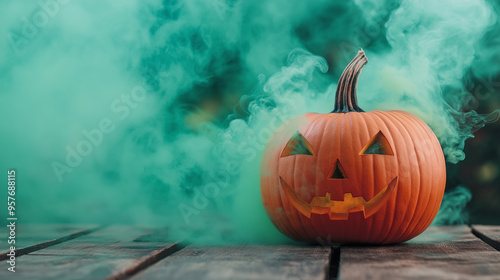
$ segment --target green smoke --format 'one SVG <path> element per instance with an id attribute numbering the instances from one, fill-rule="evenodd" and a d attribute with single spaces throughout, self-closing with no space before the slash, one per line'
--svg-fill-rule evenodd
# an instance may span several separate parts
<path id="1" fill-rule="evenodd" d="M 342 70 L 359 48 L 364 48 L 369 59 L 358 85 L 360 105 L 364 110 L 407 110 L 419 116 L 431 126 L 439 138 L 448 161 L 454 163 L 462 160 L 465 140 L 478 128 L 498 118 L 498 111 L 485 117 L 470 110 L 471 101 L 480 99 L 467 91 L 478 78 L 499 74 L 498 45 L 493 43 L 498 27 L 498 3 L 482 1 L 263 1 L 195 0 L 173 1 L 65 1 L 48 0 L 44 1 L 4 1 L 0 3 L 0 73 L 2 116 L 1 169 L 16 168 L 18 177 L 18 214 L 27 222 L 120 223 L 169 225 L 172 236 L 201 236 L 202 242 L 284 242 L 285 238 L 276 231 L 265 215 L 260 201 L 259 172 L 262 149 L 273 130 L 286 119 L 307 112 L 328 112 L 332 110 L 336 82 Z M 440 221 L 446 221 L 448 215 L 440 216 Z"/>
<path id="2" fill-rule="evenodd" d="M 440 208 L 439 215 L 434 219 L 433 224 L 438 225 L 452 225 L 463 224 L 468 222 L 468 214 L 465 210 L 467 204 L 471 199 L 471 194 L 469 190 L 462 186 L 459 186 L 454 189 L 446 193 L 443 199 L 443 202 Z"/>

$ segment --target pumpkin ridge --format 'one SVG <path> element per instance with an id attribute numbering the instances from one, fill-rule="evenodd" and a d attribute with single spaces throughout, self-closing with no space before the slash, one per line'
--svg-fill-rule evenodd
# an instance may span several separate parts
<path id="1" fill-rule="evenodd" d="M 319 217 L 319 220 L 321 224 L 321 227 L 315 225 L 315 223 L 311 223 L 316 230 L 318 235 L 315 241 L 321 236 L 326 236 L 328 235 L 326 230 L 327 226 L 324 221 L 323 217 Z M 335 126 L 334 125 L 339 116 L 334 116 L 336 117 L 329 116 L 329 117 L 324 126 L 325 129 L 329 129 L 331 133 L 331 135 L 333 135 L 335 130 Z M 319 190 L 318 177 L 319 176 L 315 175 L 315 193 L 319 193 Z M 319 150 L 323 150 L 322 147 L 324 137 L 321 137 L 320 142 L 318 146 Z M 333 143 L 333 138 L 328 145 L 328 143 L 324 143 L 327 147 L 331 147 Z M 327 240 L 323 241 L 327 243 Z M 328 175 L 327 173 L 326 178 Z M 319 158 L 319 153 L 318 156 Z"/>
<path id="2" fill-rule="evenodd" d="M 330 147 L 332 147 L 334 142 L 333 143 L 334 137 L 332 137 L 333 133 L 334 133 L 334 129 L 333 128 L 337 119 L 339 118 L 339 115 L 337 114 L 333 114 L 335 115 L 330 117 L 333 118 L 332 125 L 331 124 L 332 128 L 332 135 L 330 135 L 331 139 L 330 140 Z"/>
<path id="3" fill-rule="evenodd" d="M 275 178 L 272 178 L 272 181 L 278 181 L 277 182 L 276 186 L 277 190 L 276 191 L 279 198 L 280 204 L 280 205 L 283 210 L 284 221 L 282 223 L 285 227 L 295 239 L 299 239 L 303 237 L 301 235 L 295 228 L 291 220 L 291 216 L 290 219 L 286 214 L 288 210 L 287 208 L 288 208 L 286 203 L 289 203 L 289 201 L 285 202 L 284 197 L 285 199 L 286 195 L 282 195 L 282 191 L 280 186 L 279 177 L 275 180 Z M 280 162 L 278 160 L 277 164 L 277 168 L 279 174 L 280 166 Z M 294 156 L 293 160 L 295 165 L 296 158 Z"/>
<path id="4" fill-rule="evenodd" d="M 318 193 L 319 190 L 317 189 L 319 188 L 318 179 L 315 173 L 314 177 L 315 177 L 314 183 L 315 187 L 315 193 Z M 320 137 L 320 140 L 318 145 L 318 150 L 322 150 L 323 138 L 325 137 Z M 326 122 L 325 126 L 324 124 L 323 127 L 324 129 L 328 129 L 331 127 L 327 126 L 330 121 L 330 117 Z M 316 161 L 319 161 L 320 154 L 318 153 Z M 317 173 L 317 170 L 316 171 Z"/>
<path id="5" fill-rule="evenodd" d="M 324 126 L 325 129 L 329 129 L 329 130 L 333 135 L 335 128 L 333 125 L 333 124 L 338 117 L 337 117 L 332 120 L 332 118 L 328 118 Z M 324 137 L 321 137 L 321 139 L 319 145 L 318 144 L 319 149 L 323 150 L 322 144 L 327 146 L 326 147 L 325 150 L 330 148 L 332 143 L 330 143 L 330 146 L 328 146 L 328 143 L 324 143 L 323 140 Z M 315 175 L 315 193 L 319 193 L 319 187 L 320 185 L 318 183 L 318 176 Z M 325 180 L 329 180 L 328 179 L 329 174 L 327 170 L 327 172 L 321 172 L 323 175 Z M 318 156 L 318 162 L 319 160 L 319 154 Z M 330 169 L 325 169 L 328 170 Z"/>
<path id="6" fill-rule="evenodd" d="M 386 112 L 380 111 L 370 111 L 371 114 L 366 116 L 366 118 L 374 116 L 373 121 L 379 127 L 383 127 L 379 129 L 382 131 L 384 127 L 388 131 L 384 135 L 392 148 L 393 152 L 395 168 L 397 170 L 399 170 L 399 166 L 398 155 L 396 150 L 395 134 L 401 137 L 401 134 L 399 130 L 396 126 L 386 119 Z M 393 204 L 388 202 L 388 204 L 392 208 L 386 208 L 383 217 L 383 224 L 385 224 L 389 221 L 389 227 L 382 228 L 378 236 L 377 235 L 377 240 L 382 243 L 386 242 L 379 240 L 383 240 L 383 236 L 390 234 L 391 230 L 388 231 L 387 228 L 393 227 L 394 221 L 394 214 L 396 210 L 396 206 Z M 400 183 L 398 179 L 398 185 L 394 195 L 395 195 L 396 199 L 400 191 Z M 386 169 L 385 162 L 383 169 Z"/>
<path id="7" fill-rule="evenodd" d="M 281 225 L 277 228 L 282 232 L 287 233 L 293 236 L 294 236 L 294 234 L 293 230 L 289 224 L 290 224 L 287 218 L 286 217 L 286 221 L 281 219 L 275 219 L 271 221 L 273 222 L 271 223 Z M 273 188 L 267 188 L 267 194 L 269 197 L 273 196 L 272 193 L 275 192 L 278 197 L 280 198 L 281 204 L 281 208 L 282 208 L 284 212 L 284 207 L 283 202 L 281 198 L 281 193 L 279 189 L 279 184 L 274 191 Z M 275 181 L 273 177 L 269 175 L 268 180 L 268 184 L 272 186 L 274 181 Z M 279 173 L 279 162 L 278 162 L 275 167 L 278 171 Z M 277 205 L 278 207 L 279 209 L 279 205 Z M 284 213 L 283 216 L 285 216 Z"/>
<path id="8" fill-rule="evenodd" d="M 289 233 L 290 235 L 296 237 L 294 238 L 299 238 L 300 236 L 293 227 L 291 222 L 285 213 L 286 210 L 285 207 L 279 184 L 279 181 L 277 181 L 277 184 L 272 184 L 276 181 L 271 175 L 269 178 L 269 183 L 272 187 L 272 185 L 276 185 L 276 189 L 274 190 L 270 187 L 268 193 L 270 193 L 274 192 L 276 197 L 278 198 L 280 203 L 276 203 L 279 209 L 281 207 L 283 211 L 284 220 L 278 219 L 276 219 L 279 220 L 274 222 L 282 225 L 282 230 Z M 280 164 L 279 160 L 276 164 L 275 170 L 276 169 L 278 173 L 280 169 Z"/>
<path id="9" fill-rule="evenodd" d="M 309 238 L 314 239 L 314 234 L 310 231 L 314 231 L 307 226 L 308 222 L 310 223 L 310 219 L 306 219 L 302 214 L 303 213 L 299 213 L 297 209 L 292 205 L 292 209 L 294 213 L 298 215 L 298 220 L 300 220 L 300 225 L 298 226 L 302 227 L 301 231 L 305 233 Z M 321 120 L 321 119 L 320 115 L 309 122 L 303 134 L 307 141 L 309 141 L 306 137 L 311 129 L 318 125 L 319 120 Z M 295 160 L 294 159 L 293 172 L 294 175 L 304 176 L 301 172 L 297 172 L 297 161 Z M 296 182 L 300 182 L 300 180 L 296 180 L 295 176 L 294 176 L 293 180 L 294 182 L 292 188 L 296 193 L 300 195 L 295 186 Z M 315 151 L 313 156 L 317 157 L 319 152 Z"/>
<path id="10" fill-rule="evenodd" d="M 390 139 L 393 143 L 393 149 L 394 151 L 398 150 L 396 146 L 396 142 L 394 140 L 396 134 L 398 139 L 404 138 L 398 126 L 390 122 L 390 118 L 387 117 L 387 112 L 379 111 L 371 111 L 371 113 L 378 119 L 378 123 L 383 125 L 387 130 L 389 135 L 386 135 L 386 138 L 390 136 Z M 390 209 L 385 209 L 383 224 L 388 224 L 387 228 L 393 228 L 395 221 L 396 206 L 394 203 L 390 203 Z M 383 244 L 387 243 L 386 240 L 391 231 L 383 231 L 385 237 L 377 236 L 378 240 L 382 239 L 380 242 Z M 397 202 L 400 191 L 400 183 L 398 180 L 398 187 L 395 191 L 394 197 L 395 196 Z M 396 161 L 396 169 L 398 170 L 400 169 L 399 162 L 399 157 Z"/>
<path id="11" fill-rule="evenodd" d="M 422 225 L 420 230 L 416 225 L 413 229 L 412 234 L 419 232 L 415 236 L 419 234 L 427 228 L 430 224 L 434 218 L 437 211 L 432 215 L 424 215 L 418 220 L 418 224 Z M 414 118 L 412 118 L 414 126 L 419 128 L 420 133 L 422 138 L 424 137 L 431 139 L 427 133 L 425 127 Z M 430 204 L 435 204 L 439 196 L 433 193 L 428 186 L 429 198 L 425 201 L 427 201 L 426 208 Z M 437 154 L 438 151 L 433 150 L 429 153 L 430 157 L 425 160 L 431 160 L 434 162 L 438 163 Z M 431 168 L 430 171 L 429 177 L 434 179 L 435 170 Z M 407 114 L 401 114 L 408 119 L 412 117 Z M 432 198 L 432 201 L 429 199 Z M 439 210 L 439 207 L 436 208 Z M 425 190 L 425 185 L 424 188 Z"/>
<path id="12" fill-rule="evenodd" d="M 341 132 L 340 138 L 343 139 L 349 138 L 344 135 L 352 135 L 353 128 L 352 126 L 354 115 L 352 114 L 344 114 L 341 119 L 342 119 Z M 355 193 L 355 195 L 361 195 L 363 187 L 360 184 L 359 178 L 356 176 L 352 176 L 347 185 L 349 187 L 351 193 Z M 361 221 L 357 220 L 352 221 L 349 225 L 351 229 L 352 236 L 348 236 L 353 239 L 359 239 L 360 232 L 354 229 L 360 228 Z M 339 158 L 349 158 L 345 155 L 349 155 L 356 154 L 353 145 L 346 145 L 350 148 L 348 150 L 342 147 L 341 148 Z M 344 164 L 346 169 L 352 170 L 356 170 L 356 160 L 353 160 L 352 164 L 348 164 L 344 159 Z M 342 184 L 342 193 L 346 193 L 345 184 Z M 346 229 L 344 227 L 344 235 Z"/>
<path id="13" fill-rule="evenodd" d="M 414 124 L 420 128 L 424 133 L 423 133 L 429 140 L 434 141 L 438 141 L 434 134 L 429 134 L 429 128 L 425 122 L 419 120 L 414 118 L 416 117 L 410 118 L 414 115 L 406 114 L 402 114 L 408 119 L 412 119 Z M 428 216 L 424 224 L 425 227 L 417 232 L 416 227 L 414 228 L 412 234 L 418 235 L 422 232 L 431 224 L 433 219 L 434 219 L 438 212 L 440 207 L 437 207 L 437 210 L 433 212 L 434 213 Z M 431 155 L 430 159 L 434 162 L 436 166 L 439 166 L 439 153 L 441 152 L 436 149 L 429 153 Z M 436 202 L 442 195 L 434 195 L 432 203 L 435 204 Z M 431 178 L 434 178 L 435 169 L 431 169 Z M 440 205 L 442 202 L 438 201 Z M 427 205 L 430 204 L 429 200 Z M 444 195 L 444 190 L 443 193 Z M 431 193 L 432 196 L 432 192 Z"/>
<path id="14" fill-rule="evenodd" d="M 301 221 L 300 225 L 302 225 L 301 215 L 290 202 L 285 194 L 284 196 L 281 196 L 281 199 L 283 207 L 286 212 L 291 213 L 290 216 L 292 217 L 287 216 L 288 223 L 293 230 L 300 239 L 306 239 L 303 237 L 307 237 L 307 231 L 304 232 L 302 229 L 300 230 L 297 228 L 299 223 L 298 222 L 296 226 L 292 221 L 295 220 L 295 221 L 299 220 Z M 293 164 L 293 170 L 294 170 L 293 174 L 295 174 L 295 170 L 297 165 L 297 161 L 296 157 L 294 157 Z M 281 194 L 281 186 L 280 188 L 280 196 Z M 294 190 L 294 184 L 292 187 Z M 285 210 L 285 206 L 286 204 L 286 209 Z M 278 179 L 279 181 L 279 176 Z M 286 203 L 285 202 L 286 199 Z"/>
<path id="15" fill-rule="evenodd" d="M 308 227 L 307 223 L 309 218 L 306 217 L 295 208 L 295 206 L 291 205 L 291 210 L 295 213 L 293 214 L 298 216 L 298 221 L 300 221 L 301 222 L 296 224 L 300 229 L 300 231 L 304 233 L 307 238 L 305 240 L 309 240 L 313 235 L 314 230 L 309 227 Z M 297 160 L 294 161 L 293 172 L 294 176 L 293 181 L 294 181 L 293 190 L 295 192 L 302 198 L 302 197 L 298 191 L 301 188 L 297 189 L 296 186 L 296 182 L 300 182 L 300 180 L 295 180 L 295 176 L 300 175 L 298 176 L 303 176 L 301 172 L 296 172 L 298 164 L 297 165 Z M 311 129 L 309 125 L 308 130 Z"/>
<path id="16" fill-rule="evenodd" d="M 374 118 L 371 116 L 377 114 L 373 112 L 369 112 L 366 114 L 361 114 L 362 118 L 367 128 L 368 133 L 367 134 L 369 142 L 373 136 L 373 134 L 369 129 L 370 126 L 376 126 L 380 133 L 384 127 L 387 132 L 392 133 L 384 120 L 380 118 Z M 386 164 L 385 160 L 379 165 L 375 163 L 374 157 L 368 157 L 372 159 L 370 164 L 373 174 L 373 176 L 370 181 L 373 182 L 373 192 L 372 196 L 378 192 L 375 189 L 375 183 L 377 180 L 376 174 L 381 174 L 380 170 L 385 170 L 389 167 Z M 382 234 L 387 235 L 387 228 L 383 227 L 379 227 L 377 232 L 373 233 L 372 240 L 380 240 Z M 382 186 L 389 184 L 394 178 L 393 176 L 390 176 L 388 180 L 384 180 Z M 393 157 L 393 162 L 397 169 L 399 168 L 397 158 Z M 389 135 L 385 136 L 387 141 L 389 142 L 393 140 L 392 138 L 387 138 L 393 135 Z M 367 143 L 360 143 L 360 146 L 362 147 Z M 377 222 L 374 220 L 372 220 L 371 225 Z M 395 143 L 389 143 L 393 148 Z M 384 224 L 387 217 L 386 218 L 384 214 Z M 380 183 L 376 185 L 380 188 Z M 389 210 L 385 209 L 386 213 Z"/>
<path id="17" fill-rule="evenodd" d="M 399 114 L 398 118 L 404 118 L 406 119 L 405 123 L 407 123 L 414 128 L 413 131 L 419 134 L 419 137 L 424 138 L 428 138 L 428 134 L 422 133 L 423 127 L 419 125 L 417 121 L 409 115 L 405 114 Z M 417 231 L 422 231 L 415 225 L 422 224 L 423 218 L 425 221 L 422 227 L 424 231 L 429 224 L 429 218 L 433 219 L 432 215 L 426 215 L 428 216 L 422 214 L 418 219 L 417 223 L 408 231 L 413 235 Z M 434 204 L 436 197 L 432 195 L 432 191 L 428 190 L 429 187 L 425 186 L 425 182 L 420 182 L 421 187 L 418 189 L 420 190 L 419 197 L 420 197 L 420 193 L 424 190 L 427 190 L 428 194 L 428 198 L 424 200 L 428 203 L 424 207 L 427 208 L 430 204 Z M 430 160 L 435 161 L 435 158 L 431 155 L 435 155 L 434 150 L 433 152 L 424 154 L 425 160 Z M 430 178 L 434 178 L 434 169 L 431 168 L 429 171 L 431 173 L 427 175 Z M 418 164 L 419 169 L 419 173 L 421 174 L 420 178 L 424 172 L 422 172 L 422 168 L 421 164 Z M 413 222 L 417 218 L 413 215 L 411 218 L 410 222 Z M 434 200 L 430 201 L 430 199 L 432 196 Z M 406 231 L 408 230 L 408 226 L 405 230 Z M 414 212 L 417 210 L 416 206 Z M 399 239 L 402 236 L 398 236 Z M 418 199 L 420 202 L 420 198 Z M 399 121 L 403 122 L 402 120 Z"/>
<path id="18" fill-rule="evenodd" d="M 366 229 L 364 238 L 365 240 L 369 240 L 374 236 L 378 236 L 376 235 L 381 233 L 378 233 L 384 229 L 382 228 L 378 229 L 377 233 L 373 232 L 373 225 L 375 218 L 371 218 L 373 219 L 367 220 L 367 222 Z M 373 157 L 364 158 L 366 162 L 367 158 L 369 161 L 368 166 L 371 166 L 371 179 L 370 177 L 368 181 L 375 182 L 375 170 Z M 362 120 L 363 125 L 359 125 L 364 127 L 364 133 L 369 137 L 370 133 L 369 124 L 368 126 L 367 118 L 363 117 L 366 115 L 362 115 L 360 119 Z M 375 185 L 373 188 L 373 192 L 369 194 L 372 198 L 376 193 L 375 189 Z M 360 140 L 359 141 L 359 146 L 363 147 L 363 144 L 360 138 L 361 137 L 355 137 Z M 361 128 L 359 130 L 361 136 L 361 133 L 362 135 Z M 364 165 L 362 168 L 364 169 Z"/>
<path id="19" fill-rule="evenodd" d="M 423 182 L 420 180 L 422 172 L 422 168 L 420 164 L 418 164 L 416 169 L 411 171 L 418 175 L 416 176 L 412 175 L 411 186 L 411 191 L 410 198 L 416 197 L 414 199 L 410 199 L 410 202 L 417 201 L 422 201 L 421 195 L 423 196 L 422 192 L 427 193 L 430 195 L 431 193 L 427 191 L 422 186 Z M 417 212 L 416 204 L 412 207 L 408 207 L 404 214 L 403 221 L 408 221 L 407 224 L 403 230 L 399 229 L 387 237 L 387 239 L 392 239 L 399 240 L 407 231 L 409 227 L 416 218 L 420 221 L 424 215 L 422 214 L 418 217 L 414 216 Z M 402 120 L 400 118 L 399 113 L 390 114 L 390 116 L 401 126 L 408 136 L 410 140 L 413 140 L 412 133 L 417 133 L 420 128 L 413 127 L 412 120 L 404 123 L 408 125 L 404 125 Z M 417 158 L 417 163 L 422 161 L 417 150 L 415 143 L 411 141 L 412 147 L 408 150 L 413 150 Z M 421 209 L 427 209 L 429 202 L 428 196 L 424 201 L 428 203 Z M 410 129 L 406 126 L 411 126 L 412 129 Z M 416 195 L 412 194 L 415 190 Z M 412 232 L 415 228 L 415 227 L 411 229 Z M 419 180 L 414 180 L 414 177 Z M 409 215 L 410 219 L 407 218 Z"/>
<path id="20" fill-rule="evenodd" d="M 400 131 L 405 134 L 407 146 L 411 143 L 411 147 L 408 147 L 407 153 L 412 152 L 418 160 L 417 168 L 410 168 L 411 175 L 411 179 L 409 184 L 410 188 L 410 205 L 413 205 L 413 202 L 416 202 L 413 207 L 406 207 L 405 212 L 402 218 L 402 223 L 407 223 L 404 230 L 398 229 L 386 237 L 386 239 L 395 240 L 400 240 L 402 235 L 407 237 L 404 239 L 408 239 L 407 229 L 417 218 L 419 222 L 425 214 L 424 210 L 418 212 L 419 209 L 426 209 L 429 205 L 428 199 L 431 192 L 423 187 L 422 188 L 423 183 L 421 179 L 422 170 L 420 165 L 421 157 L 419 154 L 414 140 L 415 136 L 414 132 L 416 128 L 410 129 L 411 123 L 404 123 L 400 118 L 401 112 L 392 112 L 387 115 L 389 115 L 394 123 L 397 123 L 399 127 L 401 127 Z M 423 200 L 426 202 L 425 207 L 417 207 L 419 201 Z M 424 196 L 427 196 L 427 199 L 423 199 Z M 414 192 L 418 193 L 415 196 Z M 413 211 L 410 214 L 409 211 Z M 411 218 L 408 220 L 408 216 Z"/>

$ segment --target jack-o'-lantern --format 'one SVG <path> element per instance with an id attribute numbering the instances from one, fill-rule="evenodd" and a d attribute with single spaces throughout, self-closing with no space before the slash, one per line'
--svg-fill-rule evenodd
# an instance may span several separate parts
<path id="1" fill-rule="evenodd" d="M 417 117 L 405 111 L 375 111 L 365 112 L 357 106 L 356 87 L 360 71 L 367 62 L 364 51 L 360 51 L 346 68 L 340 78 L 336 94 L 335 109 L 329 114 L 309 113 L 287 121 L 271 138 L 265 149 L 261 169 L 261 195 L 266 212 L 273 224 L 287 236 L 300 241 L 338 243 L 365 243 L 382 244 L 403 242 L 417 236 L 429 226 L 437 213 L 444 193 L 446 177 L 444 156 L 440 144 L 431 129 Z"/>

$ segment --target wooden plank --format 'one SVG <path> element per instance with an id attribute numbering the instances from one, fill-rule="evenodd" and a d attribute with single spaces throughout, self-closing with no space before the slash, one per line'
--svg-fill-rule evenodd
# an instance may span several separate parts
<path id="1" fill-rule="evenodd" d="M 500 253 L 489 246 L 473 235 L 470 228 L 466 226 L 447 226 L 443 227 L 431 227 L 420 236 L 408 242 L 396 245 L 378 246 L 347 246 L 341 248 L 341 261 L 339 279 L 491 279 L 498 278 L 500 274 Z"/>
<path id="2" fill-rule="evenodd" d="M 309 246 L 295 246 L 291 245 L 273 246 L 246 245 L 244 246 L 209 247 L 201 247 L 189 246 L 175 253 L 131 278 L 135 280 L 142 279 L 203 279 L 318 279 L 324 280 L 327 276 L 330 253 L 330 247 L 325 248 Z"/>
<path id="3" fill-rule="evenodd" d="M 154 264 L 157 262 L 183 248 L 184 247 L 178 244 L 174 244 L 171 246 L 167 246 L 141 258 L 141 259 L 136 262 L 132 263 L 132 265 L 121 270 L 115 273 L 106 279 L 109 280 L 116 280 L 127 279 L 132 276 Z"/>
<path id="4" fill-rule="evenodd" d="M 497 250 L 500 251 L 500 226 L 477 225 L 476 225 L 473 225 L 472 228 L 473 233 L 477 236 L 482 240 Z"/>
<path id="5" fill-rule="evenodd" d="M 155 257 L 163 257 L 157 252 L 173 247 L 176 243 L 167 240 L 165 231 L 159 231 L 163 239 L 157 237 L 151 242 L 146 237 L 158 231 L 154 228 L 122 226 L 111 226 L 96 231 L 90 234 L 19 257 L 16 261 L 16 279 L 103 279 L 111 276 L 132 274 L 145 267 L 144 262 L 154 260 Z M 13 274 L 3 267 L 0 271 L 0 279 Z"/>
<path id="6" fill-rule="evenodd" d="M 28 225 L 15 226 L 16 235 L 15 244 L 11 244 L 16 247 L 16 257 L 64 242 L 92 232 L 99 227 L 95 225 L 79 225 L 57 224 L 32 224 Z M 0 236 L 9 236 L 8 227 L 2 227 L 0 231 Z M 6 260 L 8 251 L 2 251 L 0 254 L 0 260 Z M 7 244 L 4 248 L 10 248 L 11 245 Z"/>

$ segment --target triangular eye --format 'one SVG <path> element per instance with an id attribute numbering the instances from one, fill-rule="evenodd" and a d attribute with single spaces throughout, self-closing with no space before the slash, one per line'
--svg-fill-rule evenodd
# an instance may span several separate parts
<path id="1" fill-rule="evenodd" d="M 345 172 L 339 160 L 337 159 L 335 167 L 331 173 L 332 174 L 328 177 L 331 179 L 347 179 L 346 173 Z"/>
<path id="2" fill-rule="evenodd" d="M 292 155 L 314 155 L 313 151 L 311 146 L 302 134 L 301 134 L 297 131 L 290 139 L 282 152 L 281 157 L 284 157 Z"/>
<path id="3" fill-rule="evenodd" d="M 381 155 L 394 155 L 394 154 L 386 138 L 382 133 L 380 130 L 363 148 L 360 153 L 360 155 L 376 154 Z"/>

